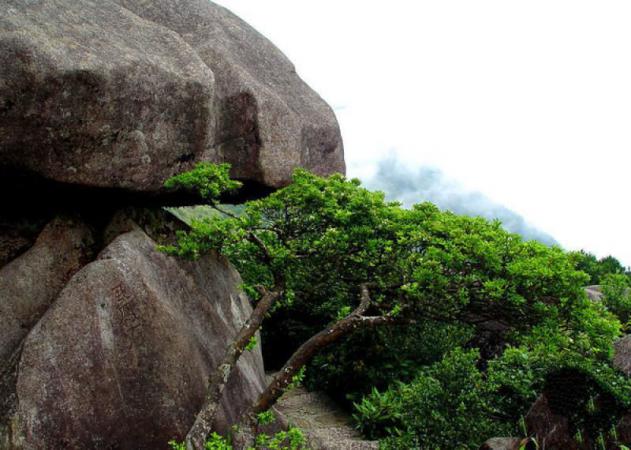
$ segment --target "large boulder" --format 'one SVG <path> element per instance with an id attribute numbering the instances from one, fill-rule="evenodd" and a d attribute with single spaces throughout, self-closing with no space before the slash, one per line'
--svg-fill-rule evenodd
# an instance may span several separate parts
<path id="1" fill-rule="evenodd" d="M 321 174 L 344 171 L 343 150 L 337 122 L 329 106 L 298 77 L 291 62 L 265 38 L 227 10 L 206 0 L 101 0 L 0 0 L 0 165 L 65 183 L 157 193 L 167 177 L 191 167 L 195 161 L 232 162 L 235 176 L 274 187 L 286 184 L 294 167 L 303 166 Z"/>
<path id="2" fill-rule="evenodd" d="M 0 362 L 6 361 L 15 350 L 31 328 L 45 312 L 71 277 L 85 265 L 92 256 L 93 237 L 89 228 L 78 219 L 61 217 L 55 219 L 45 227 L 29 250 L 0 269 L 0 342 Z"/>
<path id="3" fill-rule="evenodd" d="M 16 406 L 16 382 L 21 343 L 30 330 L 53 302 L 68 280 L 93 256 L 93 237 L 90 228 L 77 218 L 58 217 L 45 226 L 30 249 L 0 269 L 0 358 L 0 449 L 8 446 L 5 441 L 7 421 L 14 414 Z"/>
<path id="4" fill-rule="evenodd" d="M 535 450 L 538 448 L 534 440 L 526 438 L 527 439 L 522 439 L 511 437 L 497 437 L 486 440 L 482 445 L 479 450 Z"/>
<path id="5" fill-rule="evenodd" d="M 587 295 L 590 300 L 595 301 L 601 301 L 603 297 L 602 287 L 599 285 L 591 285 L 584 288 Z"/>
<path id="6" fill-rule="evenodd" d="M 157 252 L 153 241 L 139 229 L 118 236 L 100 255 L 72 278 L 53 305 L 30 333 L 24 344 L 17 379 L 18 409 L 11 422 L 11 444 L 19 448 L 45 448 L 84 449 L 88 448 L 155 449 L 167 448 L 167 440 L 183 438 L 203 400 L 207 378 L 250 311 L 248 300 L 238 289 L 240 277 L 222 257 L 212 255 L 195 262 L 184 262 Z M 225 393 L 216 429 L 224 432 L 264 388 L 264 375 L 260 347 L 243 355 Z"/>
<path id="7" fill-rule="evenodd" d="M 533 433 L 537 441 L 542 448 L 553 450 L 578 450 L 590 447 L 581 447 L 574 438 L 568 418 L 551 405 L 547 395 L 541 394 L 537 399 L 530 409 L 525 418 L 527 426 L 529 432 Z"/>
<path id="8" fill-rule="evenodd" d="M 29 220 L 21 218 L 9 217 L 0 218 L 0 268 L 5 265 L 30 248 L 33 244 L 42 228 L 46 224 L 47 220 L 40 217 Z"/>
<path id="9" fill-rule="evenodd" d="M 627 335 L 617 340 L 614 344 L 614 354 L 613 365 L 627 376 L 631 376 L 631 335 Z"/>

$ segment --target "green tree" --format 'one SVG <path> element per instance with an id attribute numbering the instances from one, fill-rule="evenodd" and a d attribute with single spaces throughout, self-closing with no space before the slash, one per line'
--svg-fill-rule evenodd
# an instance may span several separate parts
<path id="1" fill-rule="evenodd" d="M 486 370 L 481 370 L 478 351 L 457 348 L 447 353 L 443 359 L 419 371 L 416 378 L 406 383 L 395 383 L 383 392 L 375 390 L 356 404 L 354 417 L 360 429 L 369 437 L 383 439 L 381 447 L 397 449 L 429 449 L 444 448 L 475 449 L 490 436 L 499 435 L 512 436 L 527 435 L 522 419 L 541 391 L 546 389 L 548 398 L 557 413 L 567 418 L 571 430 L 593 443 L 601 434 L 607 434 L 629 408 L 629 396 L 631 382 L 605 362 L 584 357 L 571 349 L 562 349 L 557 346 L 560 342 L 539 335 L 537 348 L 529 348 L 525 345 L 518 348 L 510 347 L 499 357 L 492 360 Z"/>
<path id="2" fill-rule="evenodd" d="M 373 438 L 386 437 L 385 446 L 393 448 L 442 448 L 446 449 L 467 448 L 479 448 L 482 436 L 511 435 L 512 429 L 498 416 L 499 412 L 492 402 L 491 385 L 485 382 L 484 374 L 477 367 L 479 355 L 475 350 L 465 351 L 457 348 L 446 355 L 444 359 L 422 370 L 412 382 L 397 384 L 383 394 L 374 392 L 356 406 L 360 425 L 363 432 Z M 371 414 L 378 404 L 378 414 Z"/>
<path id="3" fill-rule="evenodd" d="M 617 316 L 622 323 L 627 331 L 631 319 L 631 281 L 629 277 L 620 273 L 611 273 L 602 277 L 601 282 L 603 297 L 603 302 L 607 309 Z"/>
<path id="4" fill-rule="evenodd" d="M 604 279 L 604 277 L 610 274 L 625 274 L 631 281 L 631 273 L 628 268 L 625 268 L 617 259 L 612 256 L 609 256 L 599 259 L 594 255 L 581 249 L 581 251 L 571 252 L 570 256 L 575 262 L 577 269 L 582 271 L 590 276 L 588 283 L 591 285 L 596 285 L 601 284 Z"/>
<path id="5" fill-rule="evenodd" d="M 419 204 L 408 210 L 393 202 L 386 202 L 383 193 L 363 189 L 357 179 L 349 180 L 338 174 L 324 179 L 300 169 L 296 171 L 291 184 L 262 199 L 247 202 L 239 216 L 222 209 L 218 202 L 223 191 L 236 189 L 239 184 L 229 179 L 227 165 L 198 164 L 195 169 L 170 179 L 166 185 L 195 190 L 208 205 L 222 214 L 191 222 L 191 231 L 178 233 L 177 245 L 164 248 L 169 254 L 195 259 L 208 251 L 219 251 L 235 265 L 243 277 L 245 289 L 255 303 L 252 314 L 226 352 L 224 359 L 209 379 L 206 401 L 187 437 L 187 448 L 201 449 L 208 434 L 224 388 L 240 356 L 269 313 L 282 308 L 303 312 L 311 318 L 310 335 L 294 350 L 278 373 L 252 406 L 249 413 L 257 414 L 271 407 L 298 372 L 321 350 L 355 331 L 377 326 L 411 326 L 426 321 L 467 324 L 491 332 L 521 334 L 543 321 L 551 321 L 579 339 L 588 339 L 587 348 L 596 354 L 610 352 L 612 328 L 603 323 L 589 322 L 593 329 L 586 336 L 583 323 L 591 305 L 582 289 L 587 279 L 561 249 L 523 241 L 516 235 L 505 232 L 499 223 L 442 212 L 429 203 Z"/>

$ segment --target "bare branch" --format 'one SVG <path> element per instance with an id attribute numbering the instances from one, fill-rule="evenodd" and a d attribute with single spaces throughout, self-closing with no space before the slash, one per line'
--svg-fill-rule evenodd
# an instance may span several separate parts
<path id="1" fill-rule="evenodd" d="M 355 309 L 351 315 L 360 316 L 364 314 L 368 309 L 370 307 L 371 301 L 369 289 L 369 283 L 362 283 L 360 286 L 360 290 L 361 294 L 359 306 Z"/>
<path id="2" fill-rule="evenodd" d="M 299 370 L 319 351 L 360 327 L 377 326 L 382 324 L 397 323 L 397 318 L 389 315 L 379 316 L 362 316 L 351 312 L 350 315 L 314 335 L 300 346 L 292 355 L 279 372 L 273 378 L 269 385 L 259 396 L 251 411 L 256 414 L 269 409 L 278 400 Z"/>
<path id="3" fill-rule="evenodd" d="M 239 358 L 252 338 L 259 329 L 268 310 L 281 295 L 281 291 L 268 291 L 261 288 L 264 294 L 232 343 L 227 349 L 224 358 L 208 379 L 206 396 L 204 404 L 197 416 L 193 425 L 186 437 L 187 450 L 204 450 L 205 440 L 210 433 L 215 416 L 220 403 L 223 392 Z"/>

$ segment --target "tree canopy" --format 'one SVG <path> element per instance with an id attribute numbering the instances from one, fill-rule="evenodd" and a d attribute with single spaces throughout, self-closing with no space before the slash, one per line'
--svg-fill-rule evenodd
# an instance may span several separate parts
<path id="1" fill-rule="evenodd" d="M 545 352 L 565 352 L 583 364 L 609 364 L 614 339 L 620 334 L 620 322 L 600 303 L 589 301 L 583 289 L 591 277 L 579 269 L 576 256 L 537 242 L 528 242 L 502 229 L 500 223 L 443 212 L 430 203 L 420 203 L 407 210 L 398 203 L 386 201 L 383 193 L 365 190 L 358 180 L 336 175 L 323 178 L 299 169 L 294 174 L 292 183 L 264 198 L 247 202 L 237 215 L 220 205 L 220 195 L 239 186 L 228 177 L 229 165 L 199 164 L 193 171 L 173 177 L 167 185 L 193 190 L 220 213 L 192 221 L 190 230 L 178 233 L 177 244 L 163 249 L 180 257 L 195 258 L 215 250 L 228 258 L 242 274 L 244 288 L 256 305 L 252 318 L 227 353 L 225 367 L 232 368 L 251 337 L 266 317 L 293 317 L 299 324 L 299 341 L 287 348 L 287 362 L 251 410 L 257 413 L 271 406 L 290 382 L 293 376 L 325 347 L 367 327 L 391 325 L 408 345 L 437 346 L 438 331 L 467 346 L 476 340 L 462 341 L 462 336 L 500 336 L 500 352 L 484 358 L 499 357 L 505 349 L 512 348 L 544 359 Z M 532 396 L 532 388 L 543 384 L 541 377 L 524 381 L 528 387 L 514 395 L 521 408 Z M 479 354 L 456 352 L 450 361 L 471 368 Z M 449 372 L 438 367 L 416 371 L 426 378 L 416 382 L 423 386 L 434 386 L 427 376 Z M 477 418 L 486 409 L 487 396 L 471 406 Z M 488 375 L 469 372 L 467 382 L 476 383 Z M 524 374 L 527 368 L 515 368 L 513 363 L 492 363 Z M 424 422 L 421 428 L 406 428 L 406 434 L 435 426 Z M 285 328 L 272 330 L 270 335 L 292 331 Z M 453 331 L 452 326 L 469 328 L 470 332 Z M 406 334 L 409 330 L 426 330 L 419 335 Z M 487 389 L 497 391 L 497 383 Z"/>

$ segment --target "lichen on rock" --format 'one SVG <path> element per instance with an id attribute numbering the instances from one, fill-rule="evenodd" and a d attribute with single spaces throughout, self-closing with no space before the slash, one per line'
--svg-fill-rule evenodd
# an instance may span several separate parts
<path id="1" fill-rule="evenodd" d="M 16 167 L 59 182 L 154 193 L 161 192 L 165 179 L 188 168 L 196 161 L 231 162 L 234 176 L 275 188 L 288 183 L 294 167 L 306 167 L 320 174 L 344 171 L 342 143 L 337 122 L 331 108 L 298 77 L 291 62 L 271 43 L 231 12 L 206 0 L 113 1 L 63 0 L 40 1 L 0 0 L 0 165 Z"/>

